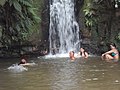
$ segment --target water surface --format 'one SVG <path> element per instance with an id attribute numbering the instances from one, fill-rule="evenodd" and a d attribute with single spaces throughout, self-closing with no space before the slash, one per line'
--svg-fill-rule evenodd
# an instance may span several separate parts
<path id="1" fill-rule="evenodd" d="M 7 68 L 13 64 L 18 63 L 19 60 L 18 59 L 14 60 L 9 59 L 5 60 L 0 60 L 0 90 L 120 90 L 120 63 L 111 63 L 104 61 L 101 60 L 100 57 L 90 57 L 87 59 L 79 58 L 74 62 L 72 62 L 68 59 L 70 58 L 48 58 L 50 59 L 38 58 L 30 59 L 30 61 L 33 61 L 38 65 L 26 67 L 28 68 L 28 71 L 18 72 L 20 73 L 10 72 Z"/>

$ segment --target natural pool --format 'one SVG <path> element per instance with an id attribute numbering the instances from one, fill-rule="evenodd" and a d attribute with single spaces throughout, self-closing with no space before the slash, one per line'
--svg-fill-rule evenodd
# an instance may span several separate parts
<path id="1" fill-rule="evenodd" d="M 29 67 L 28 66 L 28 71 L 21 72 L 17 73 L 10 72 L 7 68 L 11 65 L 16 63 L 20 60 L 13 60 L 9 59 L 5 60 L 0 60 L 0 90 L 120 90 L 120 63 L 111 63 L 104 61 L 102 61 L 100 57 L 89 57 L 88 59 L 78 58 L 77 58 L 75 62 L 70 62 L 69 58 L 53 58 L 45 59 L 42 57 L 40 58 L 29 59 L 31 60 L 29 61 L 34 61 L 37 65 Z"/>

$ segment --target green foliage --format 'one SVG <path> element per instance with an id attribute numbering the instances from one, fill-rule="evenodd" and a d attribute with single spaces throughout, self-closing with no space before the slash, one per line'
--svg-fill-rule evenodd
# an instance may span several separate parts
<path id="1" fill-rule="evenodd" d="M 17 11 L 21 12 L 22 8 L 19 2 L 15 0 L 16 1 L 12 2 L 12 4 Z"/>
<path id="2" fill-rule="evenodd" d="M 36 24 L 39 23 L 40 19 L 36 14 L 35 12 L 36 8 L 33 7 L 33 3 L 32 0 L 4 0 L 4 2 L 2 2 L 2 4 L 0 8 L 0 25 L 2 29 L 2 35 L 1 40 L 0 40 L 3 46 L 7 46 L 19 44 L 26 40 L 28 35 L 31 31 L 31 27 Z"/>
<path id="3" fill-rule="evenodd" d="M 120 31 L 116 37 L 115 36 L 114 42 L 116 45 L 119 51 L 120 51 Z"/>
<path id="4" fill-rule="evenodd" d="M 97 17 L 96 13 L 96 9 L 94 9 L 93 4 L 91 0 L 89 0 L 85 1 L 85 2 L 83 11 L 85 15 L 85 23 L 86 27 L 90 27 L 90 28 L 96 24 L 97 22 L 98 17 Z"/>
<path id="5" fill-rule="evenodd" d="M 117 37 L 120 41 L 120 33 L 118 33 L 118 37 Z"/>
<path id="6" fill-rule="evenodd" d="M 0 0 L 0 5 L 4 6 L 3 5 L 5 4 L 6 0 Z"/>

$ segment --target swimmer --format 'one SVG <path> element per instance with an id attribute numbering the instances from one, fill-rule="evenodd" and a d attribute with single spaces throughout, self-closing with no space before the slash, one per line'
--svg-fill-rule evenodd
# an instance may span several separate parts
<path id="1" fill-rule="evenodd" d="M 70 51 L 69 54 L 69 56 L 71 60 L 75 60 L 74 51 Z"/>
<path id="2" fill-rule="evenodd" d="M 25 59 L 23 59 L 25 58 L 21 59 L 20 63 L 17 65 L 23 65 L 27 63 Z"/>
<path id="3" fill-rule="evenodd" d="M 22 55 L 21 57 L 21 61 L 17 64 L 20 65 L 25 66 L 27 63 L 27 56 L 26 55 Z"/>
<path id="4" fill-rule="evenodd" d="M 78 54 L 78 56 L 85 57 L 83 58 L 88 58 L 88 53 L 82 48 L 80 48 L 80 50 Z"/>

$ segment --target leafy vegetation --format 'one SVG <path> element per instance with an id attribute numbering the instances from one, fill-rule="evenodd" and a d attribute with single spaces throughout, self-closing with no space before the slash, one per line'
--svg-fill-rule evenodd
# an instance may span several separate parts
<path id="1" fill-rule="evenodd" d="M 42 34 L 39 29 L 41 28 L 40 25 L 40 19 L 42 11 L 43 6 L 45 9 L 44 2 L 46 1 L 42 0 L 0 0 L 0 42 L 1 46 L 6 47 L 7 50 L 11 52 L 14 52 L 8 48 L 11 46 L 19 45 L 23 45 L 25 42 L 30 41 L 32 42 L 39 38 L 39 35 Z M 116 46 L 120 46 L 120 30 L 119 26 L 120 18 L 119 12 L 120 13 L 119 8 L 120 10 L 120 0 L 83 0 L 84 2 L 82 6 L 81 4 L 81 8 L 83 5 L 83 10 L 85 22 L 83 22 L 85 25 L 85 31 L 86 29 L 88 30 L 88 34 L 86 30 L 85 32 L 86 32 L 89 37 L 88 38 L 92 37 L 92 40 L 98 42 L 98 43 L 94 45 L 100 44 L 105 46 L 105 45 L 110 42 L 114 42 L 118 45 Z M 37 16 L 38 14 L 39 16 L 39 17 Z M 46 32 L 48 31 L 43 31 Z M 34 38 L 33 36 L 34 34 Z"/>
<path id="2" fill-rule="evenodd" d="M 84 7 L 84 11 L 83 9 L 85 16 L 85 24 L 87 28 L 88 26 L 90 30 L 91 28 L 91 27 L 95 25 L 97 22 L 97 18 L 98 18 L 96 14 L 96 10 L 97 11 L 94 7 L 93 5 L 94 3 L 90 0 L 85 0 L 84 3 L 85 1 Z"/>
<path id="3" fill-rule="evenodd" d="M 90 30 L 90 33 L 94 33 L 96 31 L 97 37 L 95 37 L 96 35 L 92 35 L 93 38 L 92 38 L 94 42 L 94 39 L 98 38 L 97 42 L 98 41 L 99 43 L 98 44 L 100 45 L 102 41 L 103 46 L 104 45 L 107 45 L 107 43 L 113 42 L 117 44 L 118 47 L 120 45 L 119 43 L 120 39 L 119 38 L 119 34 L 117 33 L 120 33 L 119 30 L 119 18 L 120 16 L 116 14 L 119 13 L 120 13 L 119 9 L 120 7 L 120 0 L 84 0 L 84 6 L 83 10 L 85 17 L 85 24 L 87 29 Z"/>
<path id="4" fill-rule="evenodd" d="M 2 0 L 0 3 L 1 3 L 0 8 L 0 21 L 1 31 L 2 35 L 0 39 L 1 39 L 0 42 L 2 45 L 3 46 L 8 47 L 14 45 L 19 45 L 23 44 L 23 42 L 27 40 L 27 37 L 30 31 L 31 31 L 31 27 L 37 23 L 39 23 L 40 19 L 36 14 L 35 12 L 36 8 L 33 7 L 33 1 L 31 0 Z"/>

